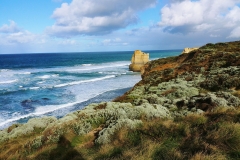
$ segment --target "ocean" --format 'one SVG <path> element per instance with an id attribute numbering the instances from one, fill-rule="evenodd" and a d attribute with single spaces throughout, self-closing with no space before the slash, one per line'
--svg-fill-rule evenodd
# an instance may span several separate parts
<path id="1" fill-rule="evenodd" d="M 0 130 L 7 127 L 14 123 L 26 123 L 31 117 L 52 116 L 59 118 L 70 112 L 81 109 L 91 103 L 96 103 L 104 101 L 110 101 L 116 97 L 121 95 L 135 85 L 135 84 L 142 79 L 140 74 L 128 70 L 133 51 L 119 52 L 90 52 L 68 53 L 50 53 L 18 54 L 0 54 Z M 179 55 L 182 50 L 161 50 L 157 51 L 143 51 L 150 54 L 150 60 Z"/>

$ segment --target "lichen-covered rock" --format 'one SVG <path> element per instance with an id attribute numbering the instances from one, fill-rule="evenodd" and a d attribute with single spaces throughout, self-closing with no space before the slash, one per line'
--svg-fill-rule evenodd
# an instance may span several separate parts
<path id="1" fill-rule="evenodd" d="M 200 83 L 200 86 L 204 88 L 209 90 L 214 91 L 224 90 L 232 88 L 240 88 L 240 68 L 235 66 L 233 66 L 231 67 L 223 68 L 211 70 L 206 77 L 206 80 Z"/>
<path id="2" fill-rule="evenodd" d="M 43 129 L 47 127 L 48 125 L 57 121 L 57 118 L 53 117 L 43 117 L 41 118 L 33 118 L 31 119 L 26 123 L 22 125 L 15 125 L 16 127 L 10 130 L 8 129 L 12 127 L 10 127 L 4 130 L 0 131 L 0 142 L 2 142 L 9 139 L 21 136 L 28 134 L 32 132 L 37 128 L 41 128 Z"/>
<path id="3" fill-rule="evenodd" d="M 240 95 L 240 59 L 239 61 L 240 54 L 240 50 L 235 47 L 240 45 L 240 41 L 235 42 L 225 43 L 207 45 L 196 50 L 192 51 L 188 54 L 183 54 L 179 56 L 155 60 L 148 63 L 144 66 L 144 72 L 142 75 L 142 80 L 130 91 L 125 95 L 133 105 L 140 105 L 148 103 L 152 105 L 154 104 L 161 105 L 169 110 L 172 116 L 172 117 L 185 115 L 191 113 L 197 113 L 208 112 L 216 108 L 221 107 L 231 108 L 232 107 L 240 107 L 239 99 Z"/>
<path id="4" fill-rule="evenodd" d="M 128 128 L 133 129 L 142 124 L 142 121 L 140 120 L 123 119 L 122 119 L 120 119 L 110 123 L 107 128 L 105 128 L 99 132 L 99 136 L 98 137 L 95 141 L 96 143 L 103 144 L 110 143 L 113 137 L 112 137 L 115 133 L 115 132 L 124 127 Z"/>

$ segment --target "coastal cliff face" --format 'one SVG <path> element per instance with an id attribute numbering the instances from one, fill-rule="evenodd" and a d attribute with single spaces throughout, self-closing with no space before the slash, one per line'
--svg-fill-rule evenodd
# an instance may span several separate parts
<path id="1" fill-rule="evenodd" d="M 142 104 L 139 102 L 144 102 L 148 101 L 148 96 L 155 97 L 153 102 L 162 105 L 171 109 L 171 107 L 174 109 L 184 108 L 180 111 L 189 112 L 195 110 L 196 112 L 206 111 L 218 106 L 238 107 L 239 103 L 238 95 L 240 87 L 240 59 L 238 58 L 240 55 L 240 41 L 227 43 L 208 44 L 187 54 L 182 54 L 176 57 L 170 57 L 152 61 L 144 66 L 144 72 L 142 75 L 142 79 L 134 88 L 119 99 L 120 101 L 129 102 L 137 104 Z M 227 97 L 234 99 L 236 103 L 232 103 Z M 173 113 L 178 115 L 178 111 Z M 134 95 L 134 99 L 130 98 Z M 210 100 L 207 103 L 206 99 Z"/>
<path id="2" fill-rule="evenodd" d="M 208 44 L 187 54 L 182 54 L 176 57 L 171 57 L 155 60 L 145 64 L 142 76 L 142 80 L 138 83 L 129 91 L 120 97 L 118 97 L 112 102 L 104 102 L 87 106 L 85 109 L 70 113 L 61 119 L 57 119 L 53 117 L 37 118 L 29 120 L 27 124 L 16 124 L 4 130 L 0 131 L 0 159 L 118 159 L 195 159 L 239 159 L 240 155 L 240 60 L 240 41 L 226 43 Z"/>
<path id="3" fill-rule="evenodd" d="M 136 72 L 140 72 L 142 67 L 149 61 L 149 54 L 143 52 L 139 50 L 136 50 L 133 55 L 131 61 L 131 63 L 129 67 L 130 70 Z"/>

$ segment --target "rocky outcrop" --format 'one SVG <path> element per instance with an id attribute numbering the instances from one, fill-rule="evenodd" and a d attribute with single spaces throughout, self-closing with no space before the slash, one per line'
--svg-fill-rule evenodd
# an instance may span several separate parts
<path id="1" fill-rule="evenodd" d="M 147 53 L 145 53 L 139 50 L 135 50 L 135 51 L 132 57 L 130 66 L 129 67 L 130 70 L 135 72 L 139 72 L 141 71 L 141 67 L 143 67 L 145 63 L 146 64 L 149 60 L 149 54 Z"/>
<path id="2" fill-rule="evenodd" d="M 183 49 L 182 54 L 188 53 L 195 50 L 200 49 L 196 47 L 194 48 L 184 48 L 184 51 Z"/>
<path id="3" fill-rule="evenodd" d="M 207 44 L 201 48 L 193 50 L 187 54 L 182 54 L 176 57 L 170 57 L 162 59 L 154 60 L 144 65 L 142 75 L 142 80 L 130 91 L 121 97 L 118 98 L 114 101 L 121 102 L 130 102 L 135 105 L 142 105 L 143 103 L 147 103 L 161 105 L 170 110 L 172 117 L 183 116 L 194 113 L 200 113 L 209 112 L 220 107 L 229 108 L 236 108 L 240 106 L 240 61 L 238 57 L 240 56 L 240 41 L 235 42 L 211 44 Z"/>

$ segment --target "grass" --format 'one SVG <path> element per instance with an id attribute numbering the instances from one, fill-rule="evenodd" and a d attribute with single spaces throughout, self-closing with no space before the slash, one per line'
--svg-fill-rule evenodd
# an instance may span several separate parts
<path id="1" fill-rule="evenodd" d="M 98 136 L 97 131 L 102 129 L 101 128 L 95 129 L 84 135 L 77 135 L 67 124 L 65 127 L 66 131 L 64 133 L 59 139 L 57 143 L 43 143 L 42 146 L 34 148 L 23 146 L 28 142 L 32 142 L 36 137 L 40 136 L 42 132 L 37 132 L 36 135 L 30 134 L 12 139 L 0 145 L 0 159 L 76 159 L 152 159 L 156 160 L 161 159 L 213 159 L 240 159 L 240 109 L 233 109 L 219 108 L 217 110 L 200 115 L 193 114 L 185 117 L 176 118 L 172 120 L 159 118 L 155 118 L 150 121 L 142 118 L 143 124 L 135 129 L 131 129 L 123 126 L 114 134 L 111 142 L 107 144 L 95 144 L 95 140 Z M 48 134 L 55 133 L 49 131 Z"/>
<path id="2" fill-rule="evenodd" d="M 113 159 L 117 159 L 121 157 L 122 155 L 122 149 L 118 147 L 114 147 L 114 148 L 110 150 L 106 153 L 105 154 L 101 154 L 94 158 L 96 160 L 102 160 Z"/>
<path id="3" fill-rule="evenodd" d="M 234 92 L 233 95 L 239 98 L 240 98 L 240 90 L 238 90 Z"/>
<path id="4" fill-rule="evenodd" d="M 157 147 L 155 149 L 153 153 L 151 158 L 154 160 L 176 160 L 180 159 L 179 160 L 183 158 L 182 154 L 176 150 L 176 149 L 179 144 L 176 140 L 172 139 L 168 139 L 166 140 L 161 144 Z"/>

